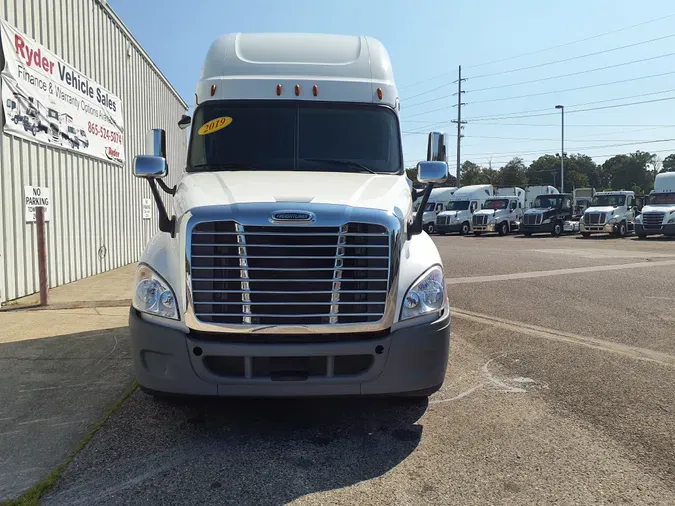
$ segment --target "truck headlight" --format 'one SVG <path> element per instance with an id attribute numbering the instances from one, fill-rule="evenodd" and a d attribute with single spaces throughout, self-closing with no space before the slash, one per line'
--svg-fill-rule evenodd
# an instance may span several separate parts
<path id="1" fill-rule="evenodd" d="M 134 281 L 134 291 L 132 305 L 138 311 L 167 318 L 178 319 L 178 314 L 175 295 L 167 282 L 146 264 L 139 264 L 136 273 Z"/>
<path id="2" fill-rule="evenodd" d="M 671 224 L 675 223 L 675 216 L 671 217 L 668 221 L 668 224 Z"/>
<path id="3" fill-rule="evenodd" d="M 618 221 L 618 217 L 616 216 L 612 216 L 608 221 L 609 224 L 614 224 Z"/>
<path id="4" fill-rule="evenodd" d="M 445 281 L 443 270 L 441 266 L 437 265 L 427 271 L 414 282 L 408 290 L 404 298 L 402 307 L 400 320 L 405 320 L 434 312 L 440 310 L 446 302 Z"/>
<path id="5" fill-rule="evenodd" d="M 635 217 L 635 223 L 640 223 L 641 225 L 642 221 L 642 214 L 640 214 Z"/>
<path id="6" fill-rule="evenodd" d="M 488 224 L 490 225 L 494 225 L 496 222 L 497 221 L 493 218 L 491 218 L 488 220 Z"/>
<path id="7" fill-rule="evenodd" d="M 544 220 L 543 219 L 542 224 L 547 224 L 551 223 L 551 218 L 548 218 Z"/>

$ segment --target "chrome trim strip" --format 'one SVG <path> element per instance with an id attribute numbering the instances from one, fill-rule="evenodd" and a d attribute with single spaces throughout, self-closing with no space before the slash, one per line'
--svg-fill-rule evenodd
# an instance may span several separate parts
<path id="1" fill-rule="evenodd" d="M 181 220 L 181 231 L 184 235 L 185 273 L 186 284 L 184 321 L 189 328 L 197 331 L 231 333 L 302 334 L 374 332 L 391 328 L 396 312 L 396 301 L 405 223 L 391 212 L 379 210 L 338 205 L 309 203 L 302 205 L 303 211 L 312 213 L 317 217 L 313 224 L 288 222 L 278 225 L 286 227 L 334 227 L 338 228 L 350 223 L 363 223 L 384 226 L 387 230 L 390 253 L 388 260 L 388 290 L 354 291 L 342 291 L 342 293 L 386 293 L 384 314 L 378 322 L 313 325 L 299 322 L 286 325 L 240 325 L 202 322 L 196 317 L 192 288 L 192 266 L 190 254 L 192 245 L 193 229 L 198 223 L 214 221 L 233 221 L 240 224 L 244 231 L 247 226 L 270 226 L 269 218 L 272 212 L 297 211 L 298 203 L 265 203 L 239 204 L 228 206 L 214 206 L 195 208 L 186 213 Z M 380 237 L 384 234 L 370 234 L 344 233 L 343 237 Z M 304 232 L 303 236 L 319 235 L 332 236 L 336 234 L 325 233 L 309 234 Z M 252 235 L 278 235 L 271 233 L 253 233 Z M 233 235 L 232 232 L 212 234 L 215 235 Z M 308 292 L 310 293 L 334 293 L 330 292 Z"/>
<path id="2" fill-rule="evenodd" d="M 344 261 L 343 258 L 345 251 L 346 237 L 342 236 L 348 231 L 348 226 L 343 224 L 340 229 L 336 251 L 336 257 L 334 267 L 332 290 L 337 292 L 331 295 L 331 301 L 329 321 L 330 324 L 337 324 L 339 320 L 337 315 L 339 311 L 340 292 L 339 291 L 341 287 L 342 269 Z"/>

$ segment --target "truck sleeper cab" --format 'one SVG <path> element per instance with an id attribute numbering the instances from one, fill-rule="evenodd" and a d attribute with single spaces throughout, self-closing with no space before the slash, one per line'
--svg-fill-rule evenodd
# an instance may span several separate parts
<path id="1" fill-rule="evenodd" d="M 524 191 L 521 190 L 520 196 L 497 196 L 487 199 L 484 203 L 482 209 L 473 214 L 472 223 L 474 235 L 479 236 L 485 233 L 491 233 L 496 232 L 501 236 L 520 230 L 522 216 L 524 204 Z"/>
<path id="2" fill-rule="evenodd" d="M 521 227 L 521 231 L 526 237 L 536 233 L 549 233 L 555 237 L 560 236 L 564 230 L 565 222 L 572 219 L 573 212 L 572 195 L 568 194 L 554 193 L 556 194 L 545 194 L 537 196 L 532 203 L 531 207 L 524 212 Z"/>
<path id="3" fill-rule="evenodd" d="M 585 210 L 580 221 L 580 230 L 583 237 L 587 238 L 596 233 L 606 233 L 612 236 L 625 237 L 635 231 L 635 217 L 637 213 L 635 194 L 631 191 L 608 191 L 606 192 L 596 192 L 590 204 Z"/>
<path id="4" fill-rule="evenodd" d="M 359 36 L 295 34 L 230 34 L 217 39 L 208 51 L 196 93 L 197 104 L 192 118 L 184 115 L 178 126 L 191 128 L 186 169 L 172 190 L 173 216 L 169 218 L 155 182 L 167 174 L 165 132 L 153 129 L 148 140 L 148 153 L 134 158 L 134 174 L 148 179 L 159 213 L 160 230 L 143 253 L 137 270 L 129 319 L 134 374 L 141 387 L 149 393 L 225 396 L 429 395 L 443 385 L 450 346 L 450 315 L 443 264 L 432 239 L 422 230 L 422 213 L 413 220 L 413 200 L 418 197 L 404 171 L 397 93 L 386 49 L 375 39 Z M 434 184 L 444 183 L 448 176 L 445 134 L 431 132 L 427 160 L 418 164 L 418 180 L 426 186 L 420 207 L 425 207 Z"/>
<path id="5" fill-rule="evenodd" d="M 494 192 L 492 185 L 468 185 L 470 186 L 461 187 L 456 190 L 446 205 L 446 210 L 439 213 L 436 219 L 436 228 L 440 235 L 448 233 L 458 233 L 461 235 L 465 235 L 471 232 L 471 225 L 473 214 L 481 208 L 487 198 L 493 196 Z"/>

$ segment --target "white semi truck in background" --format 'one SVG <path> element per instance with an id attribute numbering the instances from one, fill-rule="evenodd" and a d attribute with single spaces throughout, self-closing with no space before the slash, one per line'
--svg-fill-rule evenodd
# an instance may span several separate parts
<path id="1" fill-rule="evenodd" d="M 521 188 L 515 187 L 513 188 L 500 188 L 495 191 L 495 196 L 488 199 L 484 202 L 481 210 L 474 213 L 472 220 L 472 228 L 475 236 L 479 236 L 485 233 L 491 233 L 496 232 L 501 236 L 520 231 L 521 224 L 525 202 L 525 191 Z"/>
<path id="2" fill-rule="evenodd" d="M 164 130 L 152 130 L 149 140 L 150 154 L 134 157 L 134 174 L 148 180 L 159 212 L 160 231 L 144 250 L 135 275 L 129 319 L 133 369 L 140 386 L 149 393 L 236 396 L 307 396 L 366 395 L 427 396 L 441 387 L 446 374 L 450 337 L 450 314 L 443 263 L 433 240 L 423 231 L 422 212 L 413 219 L 413 193 L 404 169 L 399 112 L 399 98 L 388 53 L 380 42 L 370 37 L 308 34 L 236 34 L 220 37 L 210 46 L 196 90 L 194 117 L 183 116 L 178 125 L 191 128 L 186 166 L 175 188 L 169 188 L 160 180 L 168 173 Z M 441 184 L 448 178 L 445 135 L 431 133 L 427 161 L 418 163 L 418 180 L 426 186 L 421 208 L 425 207 L 434 184 Z M 167 214 L 157 184 L 173 196 L 173 215 Z"/>
<path id="3" fill-rule="evenodd" d="M 637 216 L 635 224 L 635 230 L 637 235 L 640 239 L 644 239 L 650 235 L 658 235 L 675 236 L 675 172 L 668 172 L 655 175 L 654 189 L 649 194 L 646 200 L 646 204 L 642 209 L 641 214 Z"/>
<path id="4" fill-rule="evenodd" d="M 421 206 L 417 211 L 417 213 L 422 212 L 423 216 L 422 220 L 424 229 L 428 234 L 432 234 L 436 232 L 436 221 L 438 214 L 444 210 L 447 203 L 457 189 L 456 187 L 443 187 L 441 188 L 434 188 L 423 210 Z"/>
<path id="5" fill-rule="evenodd" d="M 477 211 L 481 209 L 486 199 L 494 196 L 494 189 L 492 185 L 486 184 L 481 185 L 471 185 L 458 188 L 450 198 L 445 207 L 446 210 L 438 213 L 436 220 L 436 228 L 440 235 L 447 233 L 454 233 L 458 232 L 461 235 L 467 235 L 471 230 L 471 225 L 473 214 Z"/>
<path id="6" fill-rule="evenodd" d="M 618 237 L 625 237 L 635 232 L 635 218 L 638 213 L 634 191 L 608 191 L 595 193 L 590 204 L 584 212 L 580 221 L 580 230 L 583 237 L 587 238 L 596 233 L 605 233 Z"/>

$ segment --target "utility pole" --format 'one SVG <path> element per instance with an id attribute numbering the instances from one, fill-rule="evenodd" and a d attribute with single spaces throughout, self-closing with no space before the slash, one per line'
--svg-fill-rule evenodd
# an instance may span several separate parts
<path id="1" fill-rule="evenodd" d="M 564 105 L 556 105 L 555 108 L 561 110 L 561 170 L 561 175 L 560 192 L 564 194 L 564 184 L 563 186 L 564 180 Z"/>
<path id="2" fill-rule="evenodd" d="M 458 83 L 457 102 L 457 120 L 452 120 L 453 123 L 457 123 L 457 143 L 456 164 L 457 186 L 460 186 L 461 158 L 461 150 L 462 126 L 467 121 L 462 121 L 461 116 L 461 107 L 468 104 L 461 102 L 462 94 L 465 93 L 462 89 L 462 82 L 466 80 L 462 78 L 461 71 L 461 64 L 458 69 L 458 79 L 456 82 Z"/>

